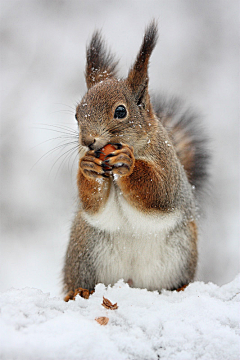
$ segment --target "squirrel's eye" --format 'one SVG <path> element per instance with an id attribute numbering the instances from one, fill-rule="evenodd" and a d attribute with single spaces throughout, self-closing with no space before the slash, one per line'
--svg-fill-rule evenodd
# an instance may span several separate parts
<path id="1" fill-rule="evenodd" d="M 77 115 L 77 114 L 75 114 L 75 118 L 78 122 Z"/>
<path id="2" fill-rule="evenodd" d="M 125 118 L 127 114 L 127 111 L 125 107 L 126 106 L 120 105 L 115 109 L 114 118 L 117 119 L 121 119 Z"/>

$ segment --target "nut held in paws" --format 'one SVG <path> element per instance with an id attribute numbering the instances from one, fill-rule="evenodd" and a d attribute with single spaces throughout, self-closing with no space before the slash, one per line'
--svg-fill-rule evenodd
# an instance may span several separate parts
<path id="1" fill-rule="evenodd" d="M 100 160 L 104 160 L 106 156 L 110 154 L 111 153 L 117 149 L 111 144 L 108 144 L 101 149 L 100 158 L 99 156 Z"/>

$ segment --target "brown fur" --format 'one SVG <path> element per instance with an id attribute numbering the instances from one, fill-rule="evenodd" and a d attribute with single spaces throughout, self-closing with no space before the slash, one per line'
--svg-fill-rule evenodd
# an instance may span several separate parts
<path id="1" fill-rule="evenodd" d="M 86 80 L 88 90 L 76 110 L 76 115 L 79 125 L 79 143 L 86 151 L 80 159 L 77 182 L 79 194 L 79 210 L 73 223 L 70 240 L 65 260 L 64 273 L 64 292 L 73 292 L 78 287 L 92 291 L 96 283 L 119 273 L 123 277 L 119 268 L 125 261 L 125 244 L 133 266 L 138 263 L 134 257 L 140 247 L 142 265 L 137 276 L 135 267 L 131 270 L 128 262 L 125 267 L 130 269 L 126 276 L 126 281 L 131 280 L 131 284 L 142 283 L 144 287 L 160 290 L 164 287 L 170 289 L 177 289 L 193 280 L 197 264 L 197 234 L 195 193 L 191 185 L 196 185 L 196 191 L 201 188 L 206 177 L 207 153 L 203 152 L 201 138 L 194 137 L 192 117 L 178 111 L 179 107 L 174 102 L 166 104 L 161 100 L 152 105 L 148 91 L 148 67 L 150 55 L 156 44 L 157 38 L 157 24 L 153 21 L 146 30 L 144 38 L 135 62 L 131 68 L 127 78 L 120 80 L 116 78 L 116 62 L 113 55 L 108 52 L 99 32 L 95 32 L 87 51 Z M 149 227 L 149 233 L 154 232 L 151 250 L 147 250 L 141 230 L 135 230 L 135 225 L 141 229 L 141 220 Z M 102 161 L 97 154 L 107 143 L 116 144 L 116 149 Z M 156 260 L 146 266 L 150 277 L 154 274 L 153 278 L 146 278 L 144 268 L 145 258 L 159 254 L 159 266 Z M 123 117 L 119 118 L 114 115 L 119 105 L 127 110 Z M 126 209 L 132 218 L 124 219 L 124 204 L 121 200 L 121 196 L 128 205 Z M 150 268 L 159 269 L 160 264 L 165 264 L 160 273 L 155 273 Z M 120 221 L 122 227 L 115 227 L 114 221 Z M 156 276 L 161 285 L 154 285 Z M 111 218 L 111 209 L 115 218 Z M 125 226 L 126 219 L 130 226 Z M 110 273 L 103 273 L 107 268 Z M 113 208 L 108 209 L 110 202 Z M 113 277 L 113 282 L 119 279 Z"/>
<path id="2" fill-rule="evenodd" d="M 103 206 L 104 204 L 104 200 L 106 201 L 108 197 L 110 188 L 108 179 L 105 180 L 105 182 L 100 183 L 96 180 L 91 178 L 86 177 L 81 170 L 79 170 L 77 180 L 77 182 L 79 190 L 79 198 L 84 210 L 89 212 L 91 213 L 95 213 L 99 211 L 102 205 Z M 88 195 L 91 194 L 91 196 Z"/>
<path id="3" fill-rule="evenodd" d="M 122 177 L 117 180 L 117 183 L 124 194 L 129 203 L 141 209 L 141 211 L 146 211 L 148 212 L 152 210 L 169 211 L 171 210 L 174 199 L 175 188 L 167 185 L 172 184 L 171 178 L 166 179 L 166 174 L 163 169 L 160 173 L 155 172 L 154 164 L 148 163 L 143 160 L 136 160 L 135 163 L 135 167 L 134 172 L 127 177 Z"/>
<path id="4" fill-rule="evenodd" d="M 97 83 L 113 77 L 116 73 L 116 67 L 118 62 L 114 61 L 114 57 L 111 53 L 107 51 L 100 34 L 97 30 L 93 35 L 91 42 L 87 50 L 87 54 L 86 77 L 86 81 L 88 89 L 89 89 Z"/>
<path id="5" fill-rule="evenodd" d="M 178 157 L 183 166 L 189 181 L 195 187 L 198 198 L 202 197 L 202 190 L 204 190 L 208 176 L 208 172 L 207 169 L 209 161 L 209 154 L 207 146 L 208 138 L 204 133 L 199 116 L 191 110 L 185 107 L 184 103 L 179 99 L 175 97 L 171 98 L 168 100 L 163 96 L 153 98 L 153 106 L 155 111 L 161 122 L 166 129 L 172 141 Z"/>

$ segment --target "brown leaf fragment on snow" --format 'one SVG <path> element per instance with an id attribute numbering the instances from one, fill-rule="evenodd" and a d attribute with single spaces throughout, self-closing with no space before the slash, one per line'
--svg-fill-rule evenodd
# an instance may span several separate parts
<path id="1" fill-rule="evenodd" d="M 113 304 L 112 304 L 110 300 L 109 300 L 104 297 L 103 296 L 103 301 L 102 306 L 103 306 L 107 309 L 114 310 L 118 309 L 118 307 L 117 303 Z"/>
<path id="2" fill-rule="evenodd" d="M 109 318 L 107 317 L 97 317 L 99 318 L 95 318 L 95 322 L 96 321 L 101 325 L 107 325 L 109 321 Z"/>

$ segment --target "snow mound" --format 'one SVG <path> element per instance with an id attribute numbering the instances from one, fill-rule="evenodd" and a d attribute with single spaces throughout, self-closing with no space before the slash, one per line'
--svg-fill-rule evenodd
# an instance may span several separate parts
<path id="1" fill-rule="evenodd" d="M 27 288 L 20 290 L 12 289 L 0 295 L 0 336 L 1 340 L 0 351 L 0 358 L 4 360 L 21 359 L 47 360 L 52 359 L 60 360 L 65 359 L 117 360 L 126 359 L 172 359 L 176 360 L 209 359 L 228 360 L 239 359 L 239 318 L 240 274 L 235 280 L 228 284 L 220 287 L 211 283 L 207 284 L 196 282 L 189 285 L 184 292 L 176 292 L 164 291 L 160 294 L 141 289 L 133 289 L 122 281 L 106 288 L 103 284 L 97 284 L 95 293 L 87 300 L 79 297 L 74 301 L 66 303 L 60 298 L 56 297 L 52 298 L 38 289 Z M 106 310 L 102 305 L 103 296 L 119 306 L 117 310 Z M 101 316 L 108 317 L 110 322 L 105 326 L 99 325 L 94 319 Z"/>

